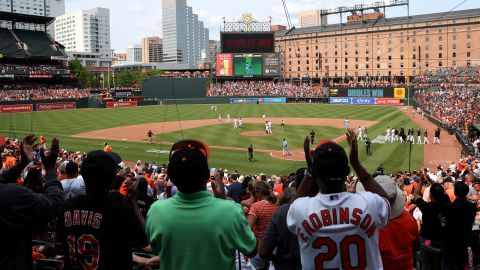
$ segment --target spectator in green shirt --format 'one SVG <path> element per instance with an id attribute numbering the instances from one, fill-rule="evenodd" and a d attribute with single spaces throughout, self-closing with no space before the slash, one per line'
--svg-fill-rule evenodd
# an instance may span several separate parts
<path id="1" fill-rule="evenodd" d="M 243 254 L 253 257 L 257 253 L 255 236 L 249 226 L 240 206 L 231 201 L 216 198 L 206 191 L 206 184 L 209 178 L 209 170 L 207 161 L 209 154 L 208 146 L 196 141 L 180 141 L 173 145 L 167 171 L 171 180 L 178 188 L 178 193 L 167 200 L 158 201 L 151 206 L 147 216 L 146 231 L 154 254 L 160 256 L 160 270 L 173 269 L 181 270 L 202 269 L 208 269 L 231 270 L 235 269 L 235 257 L 239 251 Z M 225 197 L 223 184 L 220 177 L 217 178 L 214 190 L 219 190 L 223 199 Z"/>

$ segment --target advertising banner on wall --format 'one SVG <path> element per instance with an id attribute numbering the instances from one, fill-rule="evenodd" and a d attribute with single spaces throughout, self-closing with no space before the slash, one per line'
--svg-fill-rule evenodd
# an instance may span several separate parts
<path id="1" fill-rule="evenodd" d="M 107 102 L 106 105 L 107 108 L 113 108 L 130 107 L 135 107 L 137 106 L 137 102 L 135 101 L 128 101 L 124 102 Z"/>
<path id="2" fill-rule="evenodd" d="M 230 98 L 230 103 L 233 104 L 246 104 L 265 103 L 286 103 L 286 98 L 284 97 L 277 97 L 275 98 Z"/>
<path id="3" fill-rule="evenodd" d="M 9 113 L 28 112 L 32 112 L 33 110 L 33 105 L 31 104 L 16 104 L 14 105 L 0 105 L 0 113 Z"/>
<path id="4" fill-rule="evenodd" d="M 376 99 L 374 98 L 351 98 L 351 104 L 358 105 L 375 105 L 376 103 Z"/>
<path id="5" fill-rule="evenodd" d="M 351 104 L 351 99 L 349 98 L 344 98 L 332 97 L 331 96 L 329 104 L 330 103 L 331 104 Z"/>
<path id="6" fill-rule="evenodd" d="M 281 74 L 280 54 L 276 53 L 270 53 L 268 54 L 264 54 L 263 57 L 263 72 L 264 76 L 280 76 Z"/>
<path id="7" fill-rule="evenodd" d="M 405 88 L 395 88 L 391 87 L 377 88 L 368 88 L 346 87 L 333 87 L 329 89 L 329 97 L 339 97 L 362 98 L 405 98 Z"/>
<path id="8" fill-rule="evenodd" d="M 59 110 L 74 109 L 76 109 L 76 103 L 74 102 L 58 102 L 54 103 L 40 103 L 36 104 L 36 110 L 39 111 Z"/>
<path id="9" fill-rule="evenodd" d="M 229 77 L 233 76 L 233 58 L 232 54 L 217 54 L 216 65 L 216 75 L 219 77 Z"/>
<path id="10" fill-rule="evenodd" d="M 395 98 L 379 98 L 376 100 L 376 104 L 379 105 L 400 105 L 402 104 L 401 99 Z"/>

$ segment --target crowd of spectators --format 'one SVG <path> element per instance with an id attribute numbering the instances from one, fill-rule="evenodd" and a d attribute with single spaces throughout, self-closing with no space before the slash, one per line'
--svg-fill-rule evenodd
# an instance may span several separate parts
<path id="1" fill-rule="evenodd" d="M 42 100 L 72 99 L 85 98 L 90 97 L 90 89 L 70 88 L 37 88 L 39 89 L 23 90 L 0 90 L 0 101 L 19 101 Z"/>
<path id="2" fill-rule="evenodd" d="M 327 97 L 328 93 L 328 89 L 318 85 L 311 85 L 306 83 L 298 85 L 285 82 L 265 81 L 227 81 L 223 82 L 218 82 L 213 84 L 208 91 L 207 96 L 279 96 L 305 98 Z"/>
<path id="3" fill-rule="evenodd" d="M 472 124 L 480 124 L 480 114 L 477 112 L 480 104 L 480 87 L 477 85 L 453 85 L 447 84 L 442 87 L 419 90 L 415 92 L 415 97 L 422 109 L 426 111 L 435 118 L 450 128 L 462 131 Z"/>
<path id="4" fill-rule="evenodd" d="M 430 70 L 425 70 L 420 74 L 416 76 L 413 82 L 417 88 L 421 88 L 438 87 L 444 84 L 476 84 L 480 83 L 480 67 L 458 67 L 454 66 L 450 68 L 445 68 Z"/>
<path id="5" fill-rule="evenodd" d="M 313 150 L 309 150 L 309 137 L 305 140 L 306 166 L 288 175 L 245 175 L 235 170 L 209 168 L 210 151 L 205 144 L 194 140 L 180 141 L 173 145 L 168 164 L 143 163 L 126 164 L 107 143 L 103 150 L 86 153 L 63 150 L 56 139 L 49 141 L 42 136 L 38 145 L 32 135 L 21 141 L 8 139 L 1 146 L 0 206 L 0 269 L 32 269 L 32 257 L 35 265 L 65 265 L 66 269 L 95 266 L 99 269 L 131 269 L 134 263 L 148 269 L 268 269 L 271 263 L 275 269 L 316 269 L 356 263 L 364 269 L 413 269 L 414 259 L 426 269 L 466 269 L 480 263 L 480 234 L 480 195 L 479 160 L 470 156 L 445 168 L 438 166 L 436 171 L 423 170 L 385 175 L 382 166 L 371 176 L 360 164 L 354 131 L 348 132 L 349 154 L 332 141 L 324 141 Z M 315 259 L 324 244 L 331 248 L 340 244 L 339 251 L 356 244 L 357 255 L 344 254 L 319 261 Z M 349 163 L 357 176 L 350 174 Z"/>
<path id="6" fill-rule="evenodd" d="M 52 65 L 32 64 L 33 65 L 11 64 L 0 64 L 0 74 L 26 74 L 30 75 L 53 74 L 64 74 L 68 73 L 68 69 Z"/>

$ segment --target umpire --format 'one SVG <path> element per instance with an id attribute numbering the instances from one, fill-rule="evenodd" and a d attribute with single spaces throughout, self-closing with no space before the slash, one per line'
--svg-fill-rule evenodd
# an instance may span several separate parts
<path id="1" fill-rule="evenodd" d="M 251 163 L 253 160 L 253 154 L 254 152 L 252 144 L 250 144 L 248 148 L 248 159 Z"/>
<path id="2" fill-rule="evenodd" d="M 369 138 L 367 137 L 365 141 L 366 145 L 366 153 L 367 155 L 371 155 L 371 142 Z"/>

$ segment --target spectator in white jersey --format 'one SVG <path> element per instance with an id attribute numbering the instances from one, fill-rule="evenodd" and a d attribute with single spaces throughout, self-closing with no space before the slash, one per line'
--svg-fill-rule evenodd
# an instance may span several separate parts
<path id="1" fill-rule="evenodd" d="M 303 269 L 325 269 L 330 268 L 353 269 L 383 269 L 381 257 L 379 252 L 378 229 L 386 226 L 389 218 L 390 206 L 387 195 L 380 185 L 374 181 L 372 177 L 359 162 L 357 140 L 354 132 L 350 130 L 347 133 L 347 139 L 350 146 L 350 164 L 357 174 L 360 181 L 367 192 L 348 193 L 345 182 L 350 171 L 347 155 L 343 148 L 331 140 L 325 140 L 320 142 L 314 151 L 310 151 L 308 137 L 304 143 L 304 147 L 308 168 L 287 215 L 287 225 L 290 231 L 296 234 L 299 242 Z M 320 194 L 312 198 L 307 197 L 312 187 L 316 183 L 320 190 Z"/>

